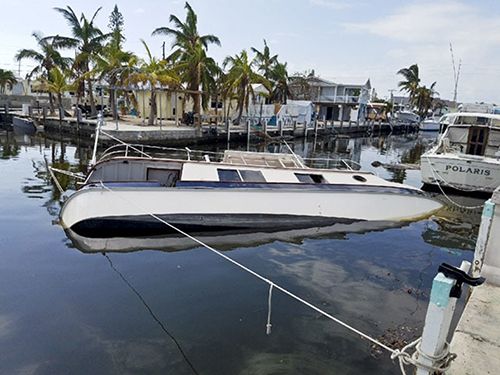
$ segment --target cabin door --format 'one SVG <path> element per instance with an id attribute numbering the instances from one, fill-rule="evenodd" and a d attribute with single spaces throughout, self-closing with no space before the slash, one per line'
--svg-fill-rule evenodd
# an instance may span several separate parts
<path id="1" fill-rule="evenodd" d="M 484 156 L 486 148 L 488 137 L 488 133 L 489 129 L 486 127 L 473 127 L 475 126 L 469 128 L 468 140 L 467 147 L 467 154 L 473 155 Z"/>

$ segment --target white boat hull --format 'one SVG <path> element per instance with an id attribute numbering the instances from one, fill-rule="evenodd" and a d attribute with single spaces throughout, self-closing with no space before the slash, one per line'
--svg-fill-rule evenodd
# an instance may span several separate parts
<path id="1" fill-rule="evenodd" d="M 479 158 L 471 155 L 441 154 L 424 154 L 421 159 L 421 167 L 422 179 L 425 184 L 436 185 L 452 188 L 463 191 L 492 192 L 500 185 L 500 164 L 496 159 L 486 158 Z"/>
<path id="2" fill-rule="evenodd" d="M 425 196 L 417 190 L 379 187 L 355 188 L 333 191 L 325 189 L 313 190 L 304 189 L 182 188 L 129 188 L 117 187 L 109 189 L 94 186 L 80 190 L 69 198 L 61 211 L 60 217 L 63 227 L 98 236 L 100 231 L 107 238 L 116 230 L 133 232 L 142 228 L 149 233 L 156 233 L 169 228 L 150 215 L 153 214 L 178 227 L 198 230 L 205 228 L 251 228 L 308 227 L 360 221 L 398 221 L 411 220 L 428 215 L 441 207 L 440 203 Z"/>

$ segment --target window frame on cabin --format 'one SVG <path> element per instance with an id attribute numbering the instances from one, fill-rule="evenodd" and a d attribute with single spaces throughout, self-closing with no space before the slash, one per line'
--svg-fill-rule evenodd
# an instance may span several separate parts
<path id="1" fill-rule="evenodd" d="M 324 184 L 328 183 L 327 181 L 322 174 L 304 173 L 294 173 L 295 176 L 300 183 L 317 184 Z"/>

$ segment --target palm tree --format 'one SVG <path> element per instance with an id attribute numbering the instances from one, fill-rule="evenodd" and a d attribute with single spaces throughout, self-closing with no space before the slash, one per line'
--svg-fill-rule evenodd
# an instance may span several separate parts
<path id="1" fill-rule="evenodd" d="M 413 103 L 417 110 L 420 117 L 423 118 L 427 116 L 429 110 L 432 108 L 434 99 L 433 96 L 438 93 L 434 90 L 436 83 L 434 81 L 428 89 L 425 85 L 418 87 L 413 98 Z"/>
<path id="2" fill-rule="evenodd" d="M 61 114 L 62 114 L 64 110 L 62 102 L 62 96 L 65 92 L 73 90 L 74 84 L 69 82 L 69 80 L 71 73 L 66 70 L 62 70 L 56 66 L 50 70 L 48 79 L 43 79 L 42 84 L 45 90 L 46 90 L 50 93 L 55 94 L 57 97 L 58 106 Z"/>
<path id="3" fill-rule="evenodd" d="M 143 87 L 149 86 L 150 92 L 150 112 L 148 120 L 148 125 L 153 125 L 156 119 L 157 108 L 156 107 L 156 92 L 159 86 L 166 86 L 175 87 L 179 85 L 180 80 L 172 66 L 168 64 L 168 60 L 159 60 L 152 55 L 149 48 L 143 39 L 141 41 L 147 52 L 148 59 L 139 61 L 139 67 L 126 78 L 126 83 L 136 84 L 141 83 Z"/>
<path id="4" fill-rule="evenodd" d="M 266 79 L 270 79 L 272 72 L 273 68 L 278 62 L 278 54 L 271 56 L 270 50 L 265 39 L 264 40 L 264 48 L 262 52 L 253 47 L 250 50 L 256 54 L 256 56 L 254 60 L 258 67 L 258 69 Z"/>
<path id="5" fill-rule="evenodd" d="M 67 8 L 53 8 L 65 18 L 71 29 L 72 37 L 54 37 L 59 44 L 63 44 L 67 47 L 76 48 L 77 52 L 75 59 L 74 68 L 80 75 L 80 82 L 86 81 L 90 102 L 92 116 L 96 115 L 96 108 L 93 95 L 92 84 L 92 74 L 89 74 L 90 70 L 90 65 L 92 58 L 102 50 L 104 43 L 112 34 L 104 34 L 94 23 L 96 17 L 101 9 L 101 7 L 96 10 L 91 19 L 88 19 L 83 13 L 78 18 L 71 7 L 67 5 Z M 84 84 L 81 84 L 77 94 L 81 94 L 84 89 Z"/>
<path id="6" fill-rule="evenodd" d="M 96 75 L 100 80 L 105 79 L 109 85 L 109 96 L 110 106 L 114 119 L 118 119 L 118 113 L 116 105 L 116 98 L 117 90 L 116 86 L 123 83 L 131 69 L 131 62 L 133 64 L 136 59 L 133 53 L 124 51 L 120 48 L 119 44 L 115 40 L 104 47 L 99 55 L 93 56 L 94 68 L 91 73 Z"/>
<path id="7" fill-rule="evenodd" d="M 68 68 L 72 62 L 72 58 L 62 57 L 58 49 L 65 47 L 64 43 L 60 43 L 57 36 L 55 37 L 44 37 L 40 32 L 33 32 L 32 35 L 36 40 L 38 45 L 38 50 L 30 49 L 20 49 L 14 58 L 18 61 L 29 59 L 35 61 L 37 65 L 32 70 L 28 75 L 28 80 L 38 75 L 43 79 L 48 79 L 51 69 L 57 66 L 62 69 Z M 50 113 L 54 113 L 53 94 L 49 92 Z"/>
<path id="8" fill-rule="evenodd" d="M 6 90 L 6 88 L 12 89 L 12 88 L 17 82 L 17 80 L 13 72 L 8 70 L 0 69 L 0 94 L 4 94 Z"/>
<path id="9" fill-rule="evenodd" d="M 417 64 L 414 64 L 409 67 L 400 69 L 397 73 L 405 78 L 397 84 L 399 88 L 400 86 L 400 90 L 408 93 L 410 97 L 410 102 L 416 94 L 418 88 L 420 84 L 419 69 Z"/>
<path id="10" fill-rule="evenodd" d="M 270 78 L 272 82 L 273 87 L 271 93 L 271 100 L 282 104 L 286 104 L 289 96 L 291 96 L 291 91 L 289 85 L 289 79 L 287 69 L 287 63 L 282 63 L 276 62 L 271 71 L 270 72 Z"/>
<path id="11" fill-rule="evenodd" d="M 251 98 L 254 94 L 252 84 L 257 83 L 264 84 L 268 89 L 269 83 L 264 77 L 253 70 L 253 61 L 249 60 L 246 50 L 244 50 L 238 55 L 226 57 L 223 63 L 224 68 L 228 67 L 226 79 L 227 84 L 231 91 L 236 93 L 237 97 L 237 105 L 238 115 L 235 123 L 239 124 L 241 120 L 243 109 L 247 109 Z"/>
<path id="12" fill-rule="evenodd" d="M 164 27 L 156 28 L 151 35 L 165 35 L 174 37 L 173 47 L 176 48 L 170 57 L 176 61 L 179 65 L 179 70 L 182 81 L 186 83 L 191 96 L 194 102 L 194 112 L 199 114 L 201 112 L 200 93 L 200 85 L 207 85 L 209 78 L 213 74 L 215 63 L 206 54 L 209 44 L 215 44 L 220 46 L 220 42 L 219 38 L 211 34 L 203 35 L 199 34 L 197 23 L 197 15 L 187 1 L 184 6 L 187 12 L 185 21 L 183 23 L 176 15 L 170 14 L 169 22 L 174 24 L 174 28 Z"/>

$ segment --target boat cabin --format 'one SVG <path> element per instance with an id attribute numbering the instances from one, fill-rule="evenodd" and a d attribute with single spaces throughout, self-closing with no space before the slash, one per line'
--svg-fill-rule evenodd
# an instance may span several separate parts
<path id="1" fill-rule="evenodd" d="M 97 163 L 88 175 L 85 185 L 91 185 L 102 182 L 132 187 L 224 187 L 257 187 L 264 184 L 276 186 L 286 184 L 290 186 L 300 187 L 304 185 L 338 184 L 347 185 L 379 185 L 383 182 L 384 186 L 392 184 L 379 178 L 368 172 L 307 168 L 301 158 L 292 154 L 259 153 L 236 151 L 226 151 L 222 162 L 212 162 L 208 157 L 203 161 L 178 160 L 162 158 L 128 157 L 117 157 Z"/>
<path id="2" fill-rule="evenodd" d="M 440 120 L 441 124 L 449 124 L 441 139 L 436 153 L 456 153 L 483 157 L 496 158 L 500 158 L 500 115 L 479 113 L 454 113 L 443 116 Z"/>

